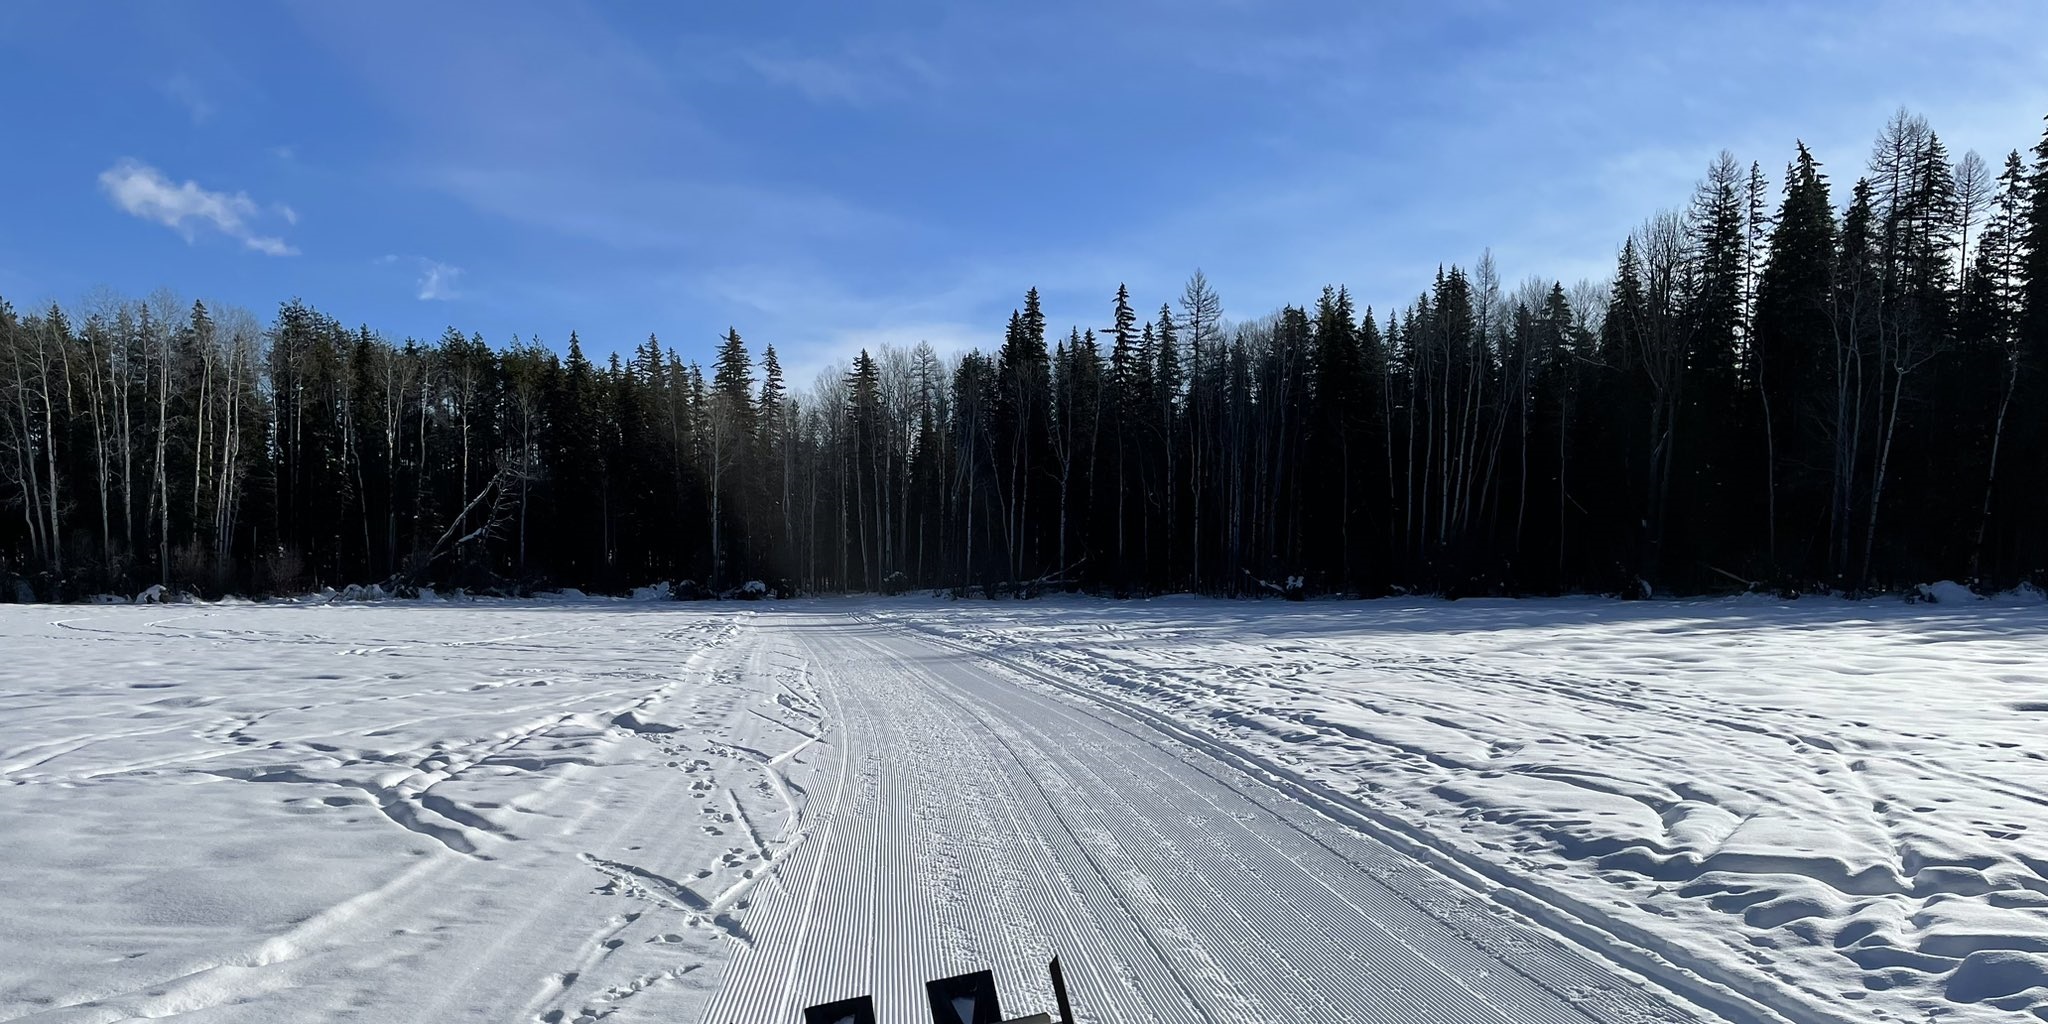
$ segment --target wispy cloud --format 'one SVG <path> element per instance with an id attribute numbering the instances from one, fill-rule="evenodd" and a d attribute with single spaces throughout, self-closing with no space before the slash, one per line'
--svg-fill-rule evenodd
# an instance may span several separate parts
<path id="1" fill-rule="evenodd" d="M 190 76 L 181 72 L 164 81 L 159 88 L 165 96 L 184 108 L 195 126 L 208 122 L 216 111 L 216 107 L 198 82 Z"/>
<path id="2" fill-rule="evenodd" d="M 904 226 L 893 218 L 808 187 L 732 180 L 716 181 L 656 174 L 630 174 L 599 167 L 504 168 L 469 165 L 444 168 L 427 180 L 482 212 L 622 250 L 752 255 L 762 249 L 795 248 L 824 239 L 874 238 L 902 233 Z"/>
<path id="3" fill-rule="evenodd" d="M 448 301 L 464 297 L 458 286 L 464 273 L 463 268 L 424 256 L 387 254 L 376 261 L 383 265 L 408 264 L 416 268 L 418 275 L 415 284 L 415 297 L 422 301 Z"/>
<path id="4" fill-rule="evenodd" d="M 784 47 L 742 49 L 736 56 L 746 68 L 770 86 L 793 90 L 813 102 L 864 106 L 874 102 L 906 96 L 918 90 L 943 87 L 947 78 L 907 40 L 880 35 L 849 39 L 833 50 L 807 53 Z"/>
<path id="5" fill-rule="evenodd" d="M 458 297 L 456 286 L 463 272 L 461 268 L 437 261 L 425 260 L 418 285 L 417 298 L 423 301 L 444 301 Z"/>
<path id="6" fill-rule="evenodd" d="M 117 207 L 135 217 L 165 225 L 192 243 L 200 229 L 209 228 L 243 243 L 246 248 L 271 256 L 296 255 L 299 251 L 277 236 L 260 234 L 250 223 L 264 214 L 263 208 L 246 194 L 207 190 L 191 179 L 176 184 L 154 167 L 126 157 L 99 175 L 100 187 Z M 290 223 L 296 223 L 296 213 L 283 206 L 281 215 Z"/>

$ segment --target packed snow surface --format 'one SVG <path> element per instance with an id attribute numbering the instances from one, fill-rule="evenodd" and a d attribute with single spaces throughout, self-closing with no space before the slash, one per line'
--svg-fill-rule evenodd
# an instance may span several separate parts
<path id="1" fill-rule="evenodd" d="M 1275 771 L 1356 805 L 1430 852 L 1501 887 L 1501 897 L 1562 928 L 1584 927 L 1662 957 L 1673 970 L 1744 993 L 1791 1020 L 2048 1020 L 2048 608 L 2033 594 L 1986 602 L 1951 584 L 1934 603 L 1818 601 L 1612 602 L 1603 600 L 1333 603 L 1293 606 L 1185 601 L 1057 606 L 964 604 L 940 614 L 891 609 L 882 616 L 1078 681 L 1270 764 Z"/>
<path id="2" fill-rule="evenodd" d="M 795 1022 L 806 1004 L 872 991 L 888 1021 L 923 1020 L 922 980 L 991 967 L 1012 1015 L 1052 1008 L 1042 964 L 1059 954 L 1084 1021 L 2048 1021 L 2048 606 L 1955 597 L 1935 604 L 1508 602 L 802 602 L 751 606 L 598 601 L 0 608 L 0 1021 L 210 1020 Z"/>

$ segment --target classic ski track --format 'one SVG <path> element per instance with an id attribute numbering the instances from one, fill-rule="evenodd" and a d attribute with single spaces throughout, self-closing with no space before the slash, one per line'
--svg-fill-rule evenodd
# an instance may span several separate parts
<path id="1" fill-rule="evenodd" d="M 823 811 L 823 830 L 817 842 L 809 845 L 806 856 L 820 864 L 834 849 L 834 831 L 840 817 L 850 765 L 851 750 L 843 741 L 839 746 L 839 766 L 830 803 Z M 817 899 L 823 872 L 821 868 L 813 868 L 797 921 L 797 934 L 790 958 L 793 962 L 802 955 L 815 921 Z M 785 978 L 776 1000 L 777 1020 L 781 1016 L 780 1011 L 789 1004 L 796 976 L 791 970 Z M 835 706 L 833 717 L 843 722 L 844 717 Z M 770 870 L 781 873 L 779 866 Z"/>
<path id="2" fill-rule="evenodd" d="M 1896 792 L 1872 784 L 1880 778 L 1942 778 L 2028 804 L 2048 804 L 2048 797 L 2014 789 L 1997 776 L 1953 767 L 1943 748 L 1911 754 L 1857 742 L 1853 728 L 1825 739 L 1794 721 L 1763 728 L 1785 709 L 1753 701 L 1701 700 L 1674 686 L 1645 693 L 1627 679 L 1562 670 L 1528 676 L 1502 671 L 1479 658 L 1455 654 L 1405 655 L 1303 639 L 1298 650 L 1323 672 L 1335 664 L 1356 672 L 1459 676 L 1460 684 L 1505 694 L 1504 705 L 1523 706 L 1531 697 L 1598 717 L 1606 707 L 1625 710 L 1628 718 L 1665 724 L 1674 735 L 1689 735 L 1702 726 L 1741 738 L 1761 736 L 1786 745 L 1783 774 L 1795 790 L 1814 774 L 1840 780 L 1813 785 L 1812 798 L 1840 801 L 1845 821 L 1867 810 L 1869 825 L 1894 843 L 1893 870 L 1905 878 Z M 1839 988 L 1752 974 L 1732 959 L 1717 963 L 1686 946 L 1663 941 L 1643 923 L 1545 883 L 1533 865 L 1510 857 L 1506 868 L 1397 820 L 1390 823 L 1511 891 L 1503 896 L 1521 904 L 1535 899 L 1621 943 L 1618 955 L 1645 970 L 1666 970 L 1642 958 L 1659 955 L 1702 976 L 1708 1001 L 1733 995 L 1760 1011 L 1807 1021 L 1848 1021 L 1862 1018 L 1842 1005 Z M 1047 671 L 1067 679 L 1098 672 L 1163 674 L 1181 680 L 1181 687 L 1156 691 L 1167 698 L 1167 706 L 1146 710 L 1169 715 L 1210 742 L 1222 743 L 1282 774 L 1295 774 L 1268 755 L 1252 754 L 1212 731 L 1217 722 L 1207 705 L 1189 699 L 1200 681 L 1186 670 L 1139 668 L 1117 658 L 1118 644 L 1108 643 L 1077 650 L 1041 644 L 1028 655 L 997 655 L 1023 670 Z M 1415 771 L 1448 770 L 1423 748 L 1355 729 L 1312 712 L 1267 706 L 1262 712 L 1295 724 L 1349 749 L 1391 751 L 1390 769 Z M 1541 778 L 1639 802 L 1661 815 L 1688 799 L 1719 803 L 1676 781 L 1663 799 L 1559 772 Z M 1260 686 L 1291 699 L 1342 703 L 1380 714 L 1385 710 L 1371 700 L 1320 691 L 1288 680 L 1286 667 Z M 1401 704 L 1442 714 L 1418 716 L 1440 726 L 1464 732 L 1461 722 L 1486 715 L 1484 709 L 1444 704 L 1409 691 L 1400 697 Z M 1687 779 L 1693 770 L 1679 759 L 1636 748 L 1630 755 L 1640 762 L 1669 766 L 1664 778 Z M 1003 645 L 1001 636 L 982 630 L 940 630 L 940 634 L 978 649 Z M 1829 725 L 1859 727 L 1863 723 L 1804 713 L 1823 734 Z M 1332 796 L 1370 816 L 1383 816 L 1385 811 L 1339 793 Z M 1846 900 L 1867 897 L 1866 890 L 1842 888 L 1830 879 L 1809 876 L 1813 882 L 1835 886 Z M 1738 954 L 1755 952 L 1730 931 L 1723 949 Z M 1911 894 L 1911 881 L 1897 881 L 1888 892 Z M 1515 773 L 1520 766 L 1503 762 L 1483 767 Z M 1748 710 L 1750 721 L 1726 715 L 1730 707 Z M 2038 877 L 2048 877 L 2048 868 L 2024 860 Z M 1768 801 L 1769 787 L 1747 794 Z M 1610 940 L 1588 939 L 1583 944 L 1598 946 Z M 1318 784 L 1302 776 L 1296 780 L 1312 788 Z"/>
<path id="3" fill-rule="evenodd" d="M 1451 884 L 1524 913 L 1581 952 L 1652 978 L 1669 993 L 1691 1002 L 1694 1012 L 1709 1011 L 1731 1021 L 1754 1021 L 1766 1024 L 1841 1024 L 1857 1019 L 1804 1003 L 1765 1003 L 1760 994 L 1778 990 L 1727 970 L 1683 948 L 1652 942 L 1650 937 L 1596 908 L 1529 877 L 1517 876 L 1358 799 L 1341 794 L 1278 761 L 1243 748 L 1143 704 L 1085 686 L 1051 668 L 920 624 L 874 619 L 881 626 L 916 635 L 946 649 L 979 656 L 1015 674 L 1076 698 L 1115 710 L 1221 762 L 1412 857 Z"/>
<path id="4" fill-rule="evenodd" d="M 1240 959 L 1232 965 L 1237 977 L 1242 978 L 1259 989 L 1259 1001 L 1247 1001 L 1238 1008 L 1246 1019 L 1261 1019 L 1250 1015 L 1257 1014 L 1275 994 L 1270 987 L 1259 984 L 1260 974 L 1265 967 L 1277 966 L 1287 971 L 1305 989 L 1313 991 L 1313 981 L 1295 965 L 1285 959 L 1278 948 L 1268 944 L 1267 951 L 1271 958 L 1267 964 L 1254 963 Z M 1246 916 L 1241 908 L 1255 894 L 1247 889 L 1239 889 L 1229 892 L 1221 891 L 1205 877 L 1195 876 L 1199 878 L 1206 893 L 1191 893 L 1184 890 L 1176 894 L 1186 899 L 1188 907 L 1197 908 L 1220 909 L 1231 917 L 1248 932 L 1255 932 L 1259 926 Z M 956 691 L 946 694 L 947 698 L 960 706 L 962 710 L 981 719 L 990 726 L 992 734 L 998 738 L 1017 760 L 1027 774 L 1032 774 L 1031 769 L 1010 738 L 1004 735 L 1004 730 L 991 719 L 986 711 L 978 711 L 967 703 L 966 697 Z M 1346 937 L 1335 934 L 1321 922 L 1312 920 L 1308 923 L 1314 932 L 1330 943 L 1328 949 L 1335 951 L 1342 951 L 1348 955 L 1353 952 L 1346 945 Z M 1323 997 L 1319 1003 L 1337 1019 L 1354 1019 Z M 1464 987 L 1456 977 L 1443 971 L 1418 950 L 1416 955 L 1444 974 L 1445 978 L 1460 987 Z M 1109 780 L 1102 778 L 1099 773 L 1082 766 L 1082 770 L 1090 772 L 1103 786 L 1104 791 L 1111 791 Z M 1155 831 L 1154 835 L 1166 849 L 1174 849 L 1173 841 Z M 1131 847 L 1120 837 L 1112 836 L 1127 856 Z M 1391 940 L 1406 945 L 1405 941 L 1382 927 L 1381 931 Z M 1075 719 L 1059 709 L 1047 707 L 1051 711 L 1071 722 Z M 1057 766 L 1041 759 L 1045 767 L 1053 772 L 1065 775 Z M 1205 796 L 1197 794 L 1207 804 L 1220 812 L 1217 821 L 1226 816 Z M 1300 866 L 1284 853 L 1267 843 L 1279 857 Z M 1145 787 L 1143 778 L 1134 774 L 1130 781 Z M 1191 1003 L 1200 1008 L 1191 990 L 1186 992 Z M 1485 1000 L 1476 993 L 1471 993 L 1476 1003 L 1485 1004 Z M 1244 827 L 1242 820 L 1231 818 L 1239 827 Z M 1362 968 L 1366 965 L 1360 960 L 1352 966 Z M 1104 875 L 1105 882 L 1113 886 L 1115 882 Z M 1342 896 L 1332 889 L 1332 894 L 1343 900 Z M 1225 976 L 1218 975 L 1216 980 L 1225 980 Z M 1244 865 L 1239 861 L 1240 865 L 1249 869 L 1251 865 Z M 1359 960 L 1354 954 L 1350 959 Z M 1126 901 L 1125 905 L 1128 909 L 1131 905 Z M 1156 788 L 1145 786 L 1156 792 Z M 1165 953 L 1159 952 L 1163 960 Z M 1094 726 L 1099 723 L 1087 723 Z M 1156 942 L 1154 948 L 1158 952 Z M 1040 784 L 1041 792 L 1044 785 Z"/>
<path id="5" fill-rule="evenodd" d="M 1518 1018 L 1493 1003 L 1495 998 L 1475 990 L 1462 978 L 1439 963 L 1437 956 L 1445 954 L 1443 949 L 1425 950 L 1388 928 L 1377 918 L 1325 879 L 1316 876 L 1278 846 L 1238 819 L 1224 813 L 1208 796 L 1190 788 L 1195 796 L 1217 813 L 1213 821 L 1229 817 L 1257 843 L 1272 851 L 1275 857 L 1291 865 L 1314 885 L 1319 887 L 1345 909 L 1369 922 L 1386 940 L 1414 954 L 1417 960 L 1440 975 L 1451 989 L 1439 991 L 1447 1003 L 1455 1003 L 1462 997 L 1468 999 L 1473 1010 L 1483 1018 L 1489 1010 L 1503 1020 L 1546 1018 L 1547 1007 L 1537 1002 L 1520 1007 L 1531 1016 Z M 1280 1010 L 1274 1003 L 1282 997 L 1270 986 L 1259 984 L 1265 970 L 1276 963 L 1284 965 L 1313 992 L 1313 983 L 1287 960 L 1284 951 L 1268 943 L 1265 957 L 1258 960 L 1240 960 L 1233 965 L 1234 974 L 1258 988 L 1258 1000 L 1240 1008 L 1240 1019 L 1264 1019 Z M 1186 877 L 1167 872 L 1166 878 L 1193 877 L 1201 880 L 1207 893 L 1180 890 L 1177 902 L 1190 907 L 1213 910 L 1220 907 L 1249 931 L 1259 928 L 1237 908 L 1258 903 L 1262 893 L 1257 886 L 1243 885 L 1230 886 L 1227 891 L 1219 889 L 1199 872 L 1190 872 Z M 1370 971 L 1371 965 L 1355 953 L 1368 942 L 1355 932 L 1340 934 L 1330 928 L 1328 918 L 1305 918 L 1304 923 L 1309 931 L 1321 936 L 1329 950 L 1340 951 L 1353 962 L 1344 966 L 1348 970 Z M 1110 719 L 1097 719 L 1080 716 L 1055 704 L 1047 704 L 1044 709 L 1073 723 L 1091 729 L 1116 728 L 1143 743 L 1154 739 L 1133 731 Z M 1125 765 L 1127 777 L 1124 786 L 1149 790 L 1163 799 L 1168 796 L 1148 776 L 1130 771 Z M 1268 900 L 1268 912 L 1281 911 L 1293 903 L 1306 902 L 1301 892 L 1291 892 L 1287 902 L 1276 907 Z M 1189 761 L 1188 766 L 1224 786 L 1230 784 Z M 1111 784 L 1094 772 L 1106 792 L 1125 792 L 1129 790 Z M 1175 841 L 1154 831 L 1154 836 L 1163 848 L 1174 849 Z M 1325 947 L 1318 943 L 1300 944 L 1312 954 L 1322 952 Z M 1334 1016 L 1344 1017 L 1343 1011 L 1324 1002 Z M 1468 958 L 1463 967 L 1471 971 L 1478 965 Z M 1120 839 L 1120 844 L 1132 848 L 1144 848 L 1145 843 L 1126 844 Z M 1333 958 L 1323 957 L 1326 974 Z M 1411 900 L 1405 900 L 1426 914 L 1425 908 Z M 1541 982 L 1526 973 L 1518 972 L 1540 986 Z M 1300 933 L 1289 931 L 1290 938 L 1300 939 Z M 1561 997 L 1562 993 L 1546 989 L 1550 995 Z M 1332 855 L 1343 858 L 1343 854 L 1330 849 Z M 994 733 L 1002 740 L 1002 731 L 998 728 Z M 959 702 L 963 698 L 956 694 L 951 698 Z M 1056 749 L 1050 745 L 1041 749 Z M 1398 897 L 1402 894 L 1388 890 Z M 1239 860 L 1240 866 L 1250 869 Z"/>
<path id="6" fill-rule="evenodd" d="M 1147 717 L 1037 681 L 987 652 L 852 614 L 764 616 L 761 627 L 785 626 L 810 657 L 841 765 L 830 806 L 815 800 L 803 815 L 819 839 L 770 867 L 780 886 L 759 891 L 749 922 L 758 944 L 737 952 L 703 1019 L 710 1024 L 792 1020 L 807 1003 L 873 991 L 885 1017 L 923 1015 L 921 980 L 983 967 L 995 969 L 1010 1014 L 1050 1007 L 1043 960 L 1062 954 L 1083 1020 L 1121 1024 L 1283 1020 L 1369 1022 L 1424 1020 L 1474 1024 L 1706 1020 L 1701 1012 L 1516 919 L 1492 900 L 1498 889 L 1439 869 L 1275 775 L 1192 743 Z"/>

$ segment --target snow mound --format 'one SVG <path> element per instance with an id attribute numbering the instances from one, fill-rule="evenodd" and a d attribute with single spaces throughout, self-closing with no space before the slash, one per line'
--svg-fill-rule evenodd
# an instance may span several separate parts
<path id="1" fill-rule="evenodd" d="M 2010 998 L 2035 989 L 2048 990 L 2048 955 L 2014 950 L 1985 950 L 1969 954 L 1951 976 L 1946 989 L 1947 999 L 1960 1003 L 1973 1003 Z"/>
<path id="2" fill-rule="evenodd" d="M 674 587 L 668 581 L 657 584 L 636 588 L 630 592 L 630 600 L 638 602 L 671 601 L 675 599 Z"/>
<path id="3" fill-rule="evenodd" d="M 1965 604 L 1984 600 L 1984 598 L 1963 584 L 1953 581 L 1939 581 L 1915 587 L 1909 595 L 1909 599 L 1936 604 Z"/>

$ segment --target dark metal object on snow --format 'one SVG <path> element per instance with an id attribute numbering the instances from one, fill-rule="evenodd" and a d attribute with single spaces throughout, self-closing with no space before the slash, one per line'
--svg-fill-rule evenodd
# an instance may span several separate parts
<path id="1" fill-rule="evenodd" d="M 878 1024 L 872 996 L 863 995 L 809 1007 L 804 1012 L 805 1024 Z"/>
<path id="2" fill-rule="evenodd" d="M 1004 1021 L 992 972 L 985 970 L 928 982 L 926 987 L 934 1024 L 1075 1024 L 1060 962 L 1055 957 L 1048 966 L 1060 1019 L 1056 1022 L 1049 1014 L 1039 1013 Z M 804 1024 L 877 1024 L 876 1012 L 872 997 L 866 995 L 808 1007 L 804 1012 Z"/>
<path id="3" fill-rule="evenodd" d="M 1049 964 L 1049 971 L 1060 1019 L 1065 1024 L 1074 1024 L 1075 1019 L 1071 1008 L 1062 970 L 1059 959 L 1056 955 Z"/>
<path id="4" fill-rule="evenodd" d="M 927 982 L 926 988 L 935 1024 L 1003 1024 L 1000 1003 L 992 972 L 983 970 L 968 974 Z"/>

